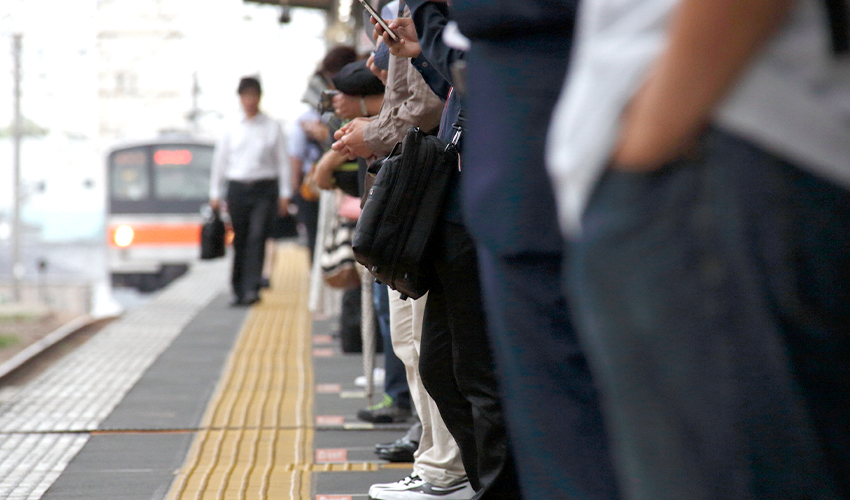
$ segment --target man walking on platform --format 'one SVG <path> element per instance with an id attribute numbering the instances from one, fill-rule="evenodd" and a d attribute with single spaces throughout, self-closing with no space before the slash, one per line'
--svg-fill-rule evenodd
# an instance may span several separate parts
<path id="1" fill-rule="evenodd" d="M 232 287 L 234 295 L 233 306 L 247 306 L 259 301 L 263 265 L 265 254 L 265 244 L 271 224 L 276 213 L 286 213 L 291 192 L 288 157 L 280 124 L 260 111 L 261 87 L 258 78 L 246 77 L 239 82 L 238 92 L 244 113 L 241 119 L 226 132 L 217 143 L 213 160 L 210 188 L 210 205 L 213 210 L 221 209 L 221 191 L 223 180 L 227 181 L 227 205 L 234 233 L 234 256 L 232 270 Z"/>

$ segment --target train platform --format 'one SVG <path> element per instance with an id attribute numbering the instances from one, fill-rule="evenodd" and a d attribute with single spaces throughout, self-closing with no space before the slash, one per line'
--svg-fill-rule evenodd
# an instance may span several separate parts
<path id="1" fill-rule="evenodd" d="M 308 253 L 294 244 L 281 245 L 271 289 L 264 292 L 262 301 L 250 308 L 229 308 L 229 261 L 199 262 L 184 276 L 143 305 L 111 323 L 80 346 L 25 383 L 0 388 L 0 498 L 12 500 L 133 499 L 143 500 L 270 499 L 365 500 L 370 484 L 400 480 L 411 472 L 411 464 L 390 464 L 375 457 L 374 443 L 393 441 L 405 432 L 410 424 L 374 425 L 358 422 L 355 412 L 367 404 L 363 390 L 353 383 L 363 369 L 361 354 L 343 354 L 333 333 L 336 319 L 314 320 L 308 309 Z"/>

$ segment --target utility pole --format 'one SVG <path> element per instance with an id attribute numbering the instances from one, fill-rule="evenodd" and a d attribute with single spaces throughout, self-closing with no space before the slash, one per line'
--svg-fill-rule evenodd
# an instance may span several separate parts
<path id="1" fill-rule="evenodd" d="M 11 254 L 13 296 L 14 302 L 20 302 L 22 298 L 21 289 L 21 281 L 24 269 L 20 261 L 21 232 L 20 209 L 21 198 L 20 177 L 21 142 L 23 131 L 20 105 L 21 97 L 21 65 L 22 37 L 21 33 L 14 33 L 13 37 L 14 87 L 13 147 L 13 177 L 12 181 L 13 193 L 12 245 Z"/>
<path id="2" fill-rule="evenodd" d="M 200 117 L 201 111 L 200 112 L 198 101 L 201 91 L 197 72 L 193 72 L 192 100 L 192 108 L 189 114 L 189 119 L 193 133 L 197 133 L 199 128 L 198 122 Z"/>

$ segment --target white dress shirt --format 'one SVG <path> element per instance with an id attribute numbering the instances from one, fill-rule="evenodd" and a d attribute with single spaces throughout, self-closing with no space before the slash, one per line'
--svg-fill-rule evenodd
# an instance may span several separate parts
<path id="1" fill-rule="evenodd" d="M 277 180 L 279 185 L 279 197 L 289 199 L 292 193 L 289 160 L 286 149 L 286 142 L 280 124 L 263 113 L 259 113 L 251 119 L 245 116 L 231 127 L 217 142 L 213 158 L 210 194 L 210 199 L 221 199 L 223 180 L 231 181 L 250 182 L 262 180 Z"/>

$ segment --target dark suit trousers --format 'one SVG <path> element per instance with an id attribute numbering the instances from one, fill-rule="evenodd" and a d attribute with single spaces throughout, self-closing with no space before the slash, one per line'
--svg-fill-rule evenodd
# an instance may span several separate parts
<path id="1" fill-rule="evenodd" d="M 463 463 L 472 486 L 478 491 L 475 498 L 490 499 L 520 499 L 518 482 L 503 420 L 502 410 L 487 333 L 480 290 L 475 245 L 462 225 L 439 221 L 432 242 L 432 281 L 425 312 L 420 355 L 420 372 L 424 386 L 436 403 L 447 427 L 459 446 Z"/>
<path id="2" fill-rule="evenodd" d="M 232 288 L 235 295 L 239 297 L 259 291 L 265 252 L 265 243 L 278 206 L 278 181 L 273 179 L 250 182 L 242 182 L 232 181 L 228 182 L 227 202 L 234 233 L 233 247 L 234 253 L 232 272 Z"/>
<path id="3" fill-rule="evenodd" d="M 478 252 L 490 337 L 499 376 L 508 428 L 525 498 L 612 500 L 618 498 L 614 471 L 608 448 L 598 394 L 593 382 L 588 364 L 571 323 L 561 285 L 562 254 L 558 252 L 500 256 L 480 245 Z"/>

